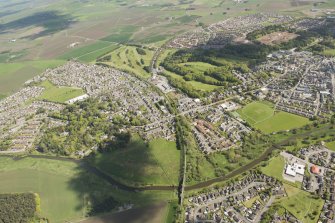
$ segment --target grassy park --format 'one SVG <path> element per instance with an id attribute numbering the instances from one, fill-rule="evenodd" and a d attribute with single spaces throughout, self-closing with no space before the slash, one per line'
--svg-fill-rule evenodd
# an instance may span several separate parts
<path id="1" fill-rule="evenodd" d="M 108 153 L 98 154 L 92 162 L 96 166 L 101 170 L 111 175 L 116 179 L 126 184 L 139 186 L 142 185 L 177 185 L 178 183 L 179 172 L 180 152 L 176 147 L 176 143 L 167 141 L 163 139 L 158 139 L 151 141 L 148 145 L 138 136 L 134 135 L 126 148 L 120 148 Z"/>
<path id="2" fill-rule="evenodd" d="M 39 99 L 55 102 L 61 103 L 65 103 L 67 101 L 71 99 L 79 96 L 84 94 L 84 92 L 83 90 L 79 88 L 67 87 L 58 87 L 47 81 L 40 83 L 40 86 L 44 87 L 45 89 Z"/>
<path id="3" fill-rule="evenodd" d="M 301 190 L 292 186 L 285 184 L 284 183 L 285 190 L 288 196 L 284 197 L 277 201 L 278 205 L 279 204 L 292 214 L 301 221 L 305 223 L 316 223 L 324 202 L 321 198 L 316 197 L 313 195 L 307 192 Z"/>
<path id="4" fill-rule="evenodd" d="M 267 165 L 267 166 L 261 168 L 261 170 L 264 174 L 275 178 L 282 181 L 283 179 L 283 175 L 282 177 L 283 170 L 285 166 L 285 162 L 283 157 L 280 155 L 277 156 L 270 159 L 268 164 Z"/>
<path id="5" fill-rule="evenodd" d="M 251 125 L 265 133 L 270 133 L 279 131 L 283 131 L 301 127 L 311 122 L 306 118 L 296 115 L 285 112 L 279 111 L 280 112 L 275 112 L 272 104 L 268 102 L 261 102 L 257 101 L 249 104 L 244 107 L 238 111 L 239 115 L 246 121 Z"/>

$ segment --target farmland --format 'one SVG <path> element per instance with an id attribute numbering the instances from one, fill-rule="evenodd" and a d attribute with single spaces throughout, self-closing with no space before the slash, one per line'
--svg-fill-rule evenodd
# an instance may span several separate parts
<path id="1" fill-rule="evenodd" d="M 256 128 L 259 129 L 265 133 L 270 133 L 279 131 L 288 130 L 301 127 L 309 123 L 309 120 L 306 118 L 285 112 L 279 111 L 281 112 L 275 112 L 272 105 L 266 102 L 252 102 L 240 110 L 238 112 L 243 119 Z"/>
<path id="2" fill-rule="evenodd" d="M 0 64 L 0 95 L 7 95 L 19 89 L 26 81 L 39 74 L 48 68 L 52 68 L 60 65 L 65 62 L 62 60 L 49 60 L 47 61 L 32 61 L 12 63 L 4 63 Z"/>
<path id="3" fill-rule="evenodd" d="M 0 193 L 18 193 L 33 192 L 39 194 L 41 201 L 41 211 L 40 215 L 47 218 L 52 222 L 58 223 L 83 219 L 87 213 L 89 202 L 90 205 L 104 201 L 107 197 L 112 197 L 116 200 L 122 202 L 129 202 L 130 199 L 137 207 L 150 205 L 153 203 L 176 199 L 174 193 L 169 191 L 145 192 L 147 191 L 134 193 L 135 192 L 124 191 L 116 189 L 102 179 L 90 173 L 74 162 L 51 159 L 39 158 L 24 158 L 16 160 L 6 157 L 0 157 L 0 176 L 2 180 L 0 187 Z M 145 215 L 137 215 L 140 217 Z"/>
<path id="4" fill-rule="evenodd" d="M 25 81 L 41 72 L 46 68 L 54 67 L 54 63 L 50 61 L 57 59 L 64 60 L 75 58 L 84 62 L 94 62 L 96 58 L 116 49 L 115 43 L 125 43 L 132 42 L 151 45 L 160 44 L 177 33 L 181 33 L 196 27 L 197 21 L 205 24 L 209 24 L 236 15 L 252 13 L 259 11 L 266 11 L 274 7 L 279 10 L 285 10 L 292 5 L 287 0 L 274 3 L 270 1 L 260 2 L 249 1 L 241 7 L 229 1 L 224 2 L 217 0 L 210 3 L 202 1 L 197 1 L 197 6 L 194 11 L 189 11 L 189 15 L 185 15 L 185 9 L 190 4 L 183 4 L 177 1 L 159 1 L 150 1 L 150 6 L 143 3 L 131 0 L 120 2 L 89 1 L 72 3 L 67 1 L 58 1 L 53 3 L 37 0 L 35 10 L 27 10 L 28 2 L 19 0 L 12 4 L 1 2 L 0 13 L 4 27 L 14 31 L 1 33 L 0 48 L 0 95 L 6 95 L 18 89 Z M 191 86 L 198 90 L 212 91 L 215 87 L 206 85 L 202 85 L 198 82 L 190 82 Z M 7 71 L 8 67 L 7 61 L 23 63 L 27 66 L 18 68 L 13 72 Z M 136 64 L 137 55 L 128 55 L 134 67 L 129 71 L 133 71 L 139 68 Z M 294 13 L 305 10 L 308 5 L 299 6 L 299 4 L 292 7 Z M 123 66 L 121 62 L 116 62 L 115 67 L 129 68 L 129 64 Z M 142 68 L 136 73 L 146 77 L 148 76 Z M 37 64 L 45 64 L 42 69 L 36 68 Z M 331 3 L 326 3 L 322 7 L 332 7 Z M 68 47 L 74 43 L 80 44 L 74 48 Z M 250 8 L 249 12 L 245 12 L 245 8 Z M 12 39 L 16 42 L 7 42 Z M 54 25 L 60 23 L 64 25 Z M 148 60 L 149 56 L 143 60 Z"/>
<path id="5" fill-rule="evenodd" d="M 93 61 L 100 56 L 101 56 L 117 48 L 117 46 L 108 42 L 102 41 L 97 41 L 99 42 L 82 47 L 76 48 L 70 51 L 59 57 L 59 58 L 64 60 L 73 59 L 77 59 L 84 62 L 91 62 Z"/>
<path id="6" fill-rule="evenodd" d="M 38 193 L 41 199 L 41 215 L 48 218 L 53 222 L 61 222 L 83 218 L 85 213 L 85 196 L 79 191 L 85 190 L 84 185 L 80 188 L 75 188 L 71 186 L 71 184 L 79 173 L 76 164 L 59 161 L 54 161 L 43 159 L 34 159 L 28 158 L 18 161 L 14 161 L 9 158 L 0 158 L 0 176 L 2 180 L 0 187 L 0 193 L 16 193 L 31 192 Z M 90 185 L 92 192 L 109 186 L 101 182 L 85 181 Z"/>
<path id="7" fill-rule="evenodd" d="M 84 94 L 84 92 L 83 90 L 79 88 L 65 87 L 57 87 L 48 81 L 46 81 L 42 83 L 39 85 L 45 88 L 45 89 L 39 99 L 54 102 L 64 103 L 69 100 L 73 98 L 77 97 Z"/>
<path id="8" fill-rule="evenodd" d="M 180 151 L 178 151 L 174 142 L 169 142 L 162 139 L 158 139 L 150 142 L 149 146 L 136 135 L 132 137 L 131 141 L 126 148 L 120 148 L 108 153 L 105 153 L 97 155 L 92 162 L 96 166 L 101 170 L 109 174 L 125 184 L 135 185 L 139 186 L 144 185 L 175 185 L 178 183 L 179 171 Z"/>

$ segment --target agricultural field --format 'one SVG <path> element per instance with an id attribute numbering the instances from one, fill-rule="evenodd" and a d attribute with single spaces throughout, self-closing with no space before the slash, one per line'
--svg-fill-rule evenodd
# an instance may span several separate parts
<path id="1" fill-rule="evenodd" d="M 85 223 L 103 223 L 101 222 L 116 223 L 124 222 L 131 223 L 142 223 L 140 222 L 152 223 L 163 222 L 170 223 L 169 219 L 167 218 L 166 213 L 168 211 L 169 207 L 165 202 L 160 202 L 162 203 L 159 203 L 144 207 L 136 208 L 122 212 L 108 214 L 100 216 L 89 218 L 80 222 Z"/>
<path id="2" fill-rule="evenodd" d="M 251 125 L 258 129 L 259 129 L 265 133 L 269 133 L 288 130 L 295 128 L 298 128 L 310 123 L 310 121 L 306 118 L 296 115 L 285 112 L 279 111 L 280 112 L 275 112 L 272 104 L 267 102 L 253 102 L 240 109 L 238 112 L 241 117 Z"/>
<path id="3" fill-rule="evenodd" d="M 150 65 L 151 60 L 153 56 L 153 51 L 146 49 L 133 46 L 121 46 L 121 47 L 113 51 L 109 54 L 103 56 L 102 58 L 111 57 L 106 61 L 102 61 L 102 62 L 118 69 L 127 71 L 135 74 L 142 77 L 146 78 L 150 77 L 150 75 L 146 69 L 145 71 L 145 67 L 147 67 L 147 70 Z"/>
<path id="4" fill-rule="evenodd" d="M 90 176 L 92 180 L 80 181 L 84 179 L 77 178 L 80 174 L 77 165 L 73 163 L 53 160 L 25 158 L 16 162 L 10 158 L 0 157 L 0 176 L 2 180 L 0 187 L 0 193 L 16 193 L 33 192 L 39 194 L 41 201 L 41 215 L 48 218 L 52 222 L 62 222 L 84 218 L 85 214 L 85 203 L 87 202 L 84 193 L 85 191 L 89 193 L 98 193 L 107 195 L 106 190 L 110 186 L 102 181 L 99 181 L 94 175 Z M 84 184 L 89 185 L 89 192 Z"/>
<path id="5" fill-rule="evenodd" d="M 275 202 L 283 207 L 301 221 L 305 223 L 316 223 L 319 215 L 323 206 L 324 201 L 322 199 L 315 196 L 307 192 L 301 190 L 290 185 L 284 184 L 285 190 L 288 196 L 282 198 Z"/>
<path id="6" fill-rule="evenodd" d="M 29 61 L 25 62 L 7 63 L 0 63 L 0 95 L 6 96 L 14 92 L 20 88 L 26 81 L 37 75 L 38 75 L 48 68 L 56 67 L 65 63 L 65 61 L 61 60 L 49 60 L 47 61 Z"/>
<path id="7" fill-rule="evenodd" d="M 84 169 L 75 162 L 42 158 L 32 158 L 28 157 L 19 159 L 15 159 L 0 156 L 0 176 L 2 180 L 0 186 L 0 194 L 7 193 L 20 193 L 31 192 L 36 193 L 40 196 L 41 202 L 41 216 L 48 218 L 51 222 L 60 223 L 77 221 L 86 217 L 88 204 L 92 204 L 102 202 L 108 197 L 112 197 L 118 202 L 127 203 L 131 200 L 135 207 L 145 207 L 164 201 L 173 201 L 177 198 L 174 192 L 166 191 L 155 191 L 131 192 L 117 189 L 102 179 Z M 136 212 L 137 217 L 145 217 L 145 214 Z M 149 209 L 143 208 L 141 209 L 146 211 Z"/>
<path id="8" fill-rule="evenodd" d="M 145 185 L 177 185 L 179 176 L 180 151 L 176 149 L 176 144 L 162 139 L 153 140 L 147 145 L 139 136 L 133 135 L 130 144 L 125 148 L 119 148 L 108 153 L 98 154 L 91 163 L 101 170 L 109 174 L 119 181 L 129 185 L 134 185 L 138 186 Z"/>
<path id="9" fill-rule="evenodd" d="M 134 0 L 118 1 L 95 1 L 91 0 L 74 2 L 62 0 L 52 2 L 39 0 L 35 1 L 33 8 L 28 1 L 16 0 L 11 2 L 1 1 L 0 6 L 1 25 L 4 31 L 0 35 L 0 95 L 6 95 L 16 90 L 28 79 L 42 71 L 27 61 L 34 61 L 34 63 L 45 64 L 43 68 L 52 68 L 53 64 L 46 61 L 58 59 L 63 60 L 74 58 L 84 62 L 93 62 L 99 57 L 117 48 L 116 43 L 138 43 L 158 46 L 173 36 L 195 28 L 200 23 L 207 25 L 230 17 L 245 14 L 270 11 L 274 8 L 281 10 L 288 14 L 294 14 L 301 15 L 309 11 L 312 3 L 292 5 L 292 1 L 284 0 L 274 2 L 269 0 L 265 1 L 249 1 L 243 5 L 228 1 L 215 0 L 210 2 L 201 0 L 194 2 L 197 6 L 185 16 L 185 9 L 193 5 L 175 0 L 165 1 L 151 0 L 149 4 Z M 12 63 L 19 62 L 28 64 L 23 68 L 18 68 L 15 72 L 6 71 L 8 61 Z M 192 86 L 199 90 L 212 91 L 214 87 L 192 82 Z M 327 0 L 325 4 L 319 6 L 323 8 L 333 7 L 333 3 Z M 79 43 L 74 49 L 69 46 L 74 43 Z M 144 70 L 139 70 L 142 75 L 147 76 Z M 132 71 L 138 68 L 135 63 Z M 291 10 L 287 11 L 291 6 Z"/>
<path id="10" fill-rule="evenodd" d="M 72 59 L 76 59 L 83 62 L 91 62 L 95 61 L 98 57 L 102 56 L 107 53 L 112 51 L 117 48 L 117 45 L 106 41 L 98 41 L 98 42 L 82 47 L 76 48 L 70 51 L 59 57 L 59 59 L 67 60 Z"/>
<path id="11" fill-rule="evenodd" d="M 40 84 L 40 86 L 45 88 L 45 89 L 39 99 L 53 102 L 64 103 L 69 100 L 75 98 L 84 94 L 83 90 L 79 88 L 67 87 L 64 86 L 58 87 L 54 85 L 50 82 L 49 81 L 45 81 Z"/>

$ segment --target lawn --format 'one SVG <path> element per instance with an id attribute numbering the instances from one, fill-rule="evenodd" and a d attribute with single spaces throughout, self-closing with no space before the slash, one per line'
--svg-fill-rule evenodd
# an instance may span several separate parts
<path id="1" fill-rule="evenodd" d="M 335 151 L 335 141 L 331 141 L 333 142 L 327 142 L 326 145 L 327 148 L 333 151 Z"/>
<path id="2" fill-rule="evenodd" d="M 256 124 L 261 122 L 272 117 L 274 114 L 274 110 L 271 104 L 264 102 L 255 101 L 255 102 L 250 103 L 244 107 L 240 110 L 238 112 L 244 120 L 251 124 Z"/>
<path id="3" fill-rule="evenodd" d="M 258 199 L 260 202 L 260 197 L 258 196 L 256 196 L 244 202 L 243 203 L 245 207 L 250 208 L 251 208 L 255 201 L 256 202 Z"/>
<path id="4" fill-rule="evenodd" d="M 290 130 L 295 128 L 299 128 L 306 125 L 310 123 L 309 119 L 300 116 L 285 112 L 279 112 L 274 115 L 274 116 L 255 125 L 255 127 L 266 133 L 279 132 L 277 131 Z"/>
<path id="5" fill-rule="evenodd" d="M 301 127 L 311 122 L 306 118 L 300 116 L 285 112 L 279 111 L 280 112 L 275 112 L 272 104 L 268 102 L 262 102 L 256 101 L 258 102 L 253 102 L 247 105 L 238 111 L 239 115 L 246 121 L 251 125 L 265 133 L 270 133 L 280 131 L 288 130 Z"/>
<path id="6" fill-rule="evenodd" d="M 322 199 L 318 198 L 311 194 L 286 184 L 284 184 L 285 190 L 288 196 L 280 199 L 277 204 L 279 204 L 300 220 L 305 223 L 316 223 L 324 202 Z"/>
<path id="7" fill-rule="evenodd" d="M 328 49 L 324 51 L 321 53 L 326 56 L 335 56 L 335 49 Z"/>
<path id="8" fill-rule="evenodd" d="M 61 65 L 66 62 L 62 60 L 42 60 L 40 61 L 32 61 L 12 63 L 0 63 L 0 95 L 8 95 L 16 91 L 28 80 L 38 75 L 44 71 L 48 68 L 53 68 Z"/>
<path id="9" fill-rule="evenodd" d="M 79 88 L 67 87 L 58 87 L 47 81 L 40 83 L 40 86 L 44 87 L 45 89 L 39 99 L 51 101 L 53 102 L 64 103 L 69 100 L 73 98 L 77 97 L 84 94 L 84 92 L 83 90 Z"/>
<path id="10" fill-rule="evenodd" d="M 147 144 L 137 135 L 133 135 L 129 144 L 124 148 L 119 148 L 108 153 L 98 154 L 91 162 L 101 170 L 111 175 L 117 180 L 129 185 L 141 186 L 142 185 L 177 185 L 179 177 L 180 150 L 177 150 L 175 142 L 167 141 L 163 139 L 156 139 Z"/>
<path id="11" fill-rule="evenodd" d="M 271 158 L 267 166 L 261 168 L 261 170 L 264 174 L 275 178 L 282 181 L 283 179 L 283 178 L 282 174 L 285 166 L 285 162 L 283 156 L 279 155 L 278 156 Z"/>

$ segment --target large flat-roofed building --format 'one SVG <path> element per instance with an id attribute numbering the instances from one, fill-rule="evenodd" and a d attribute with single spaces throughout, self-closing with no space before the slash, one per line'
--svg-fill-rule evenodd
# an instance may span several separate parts
<path id="1" fill-rule="evenodd" d="M 293 165 L 289 164 L 287 166 L 285 171 L 285 175 L 286 173 L 287 175 L 295 177 L 297 174 L 304 175 L 305 169 L 305 165 L 294 163 Z"/>

